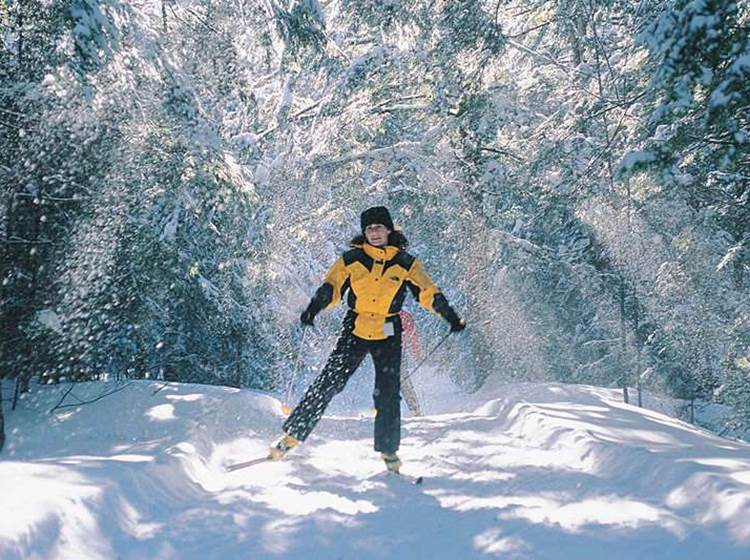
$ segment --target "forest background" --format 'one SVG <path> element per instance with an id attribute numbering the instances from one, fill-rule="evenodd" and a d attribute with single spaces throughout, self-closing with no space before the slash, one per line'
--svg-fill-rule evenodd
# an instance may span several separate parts
<path id="1" fill-rule="evenodd" d="M 303 370 L 315 373 L 336 335 L 341 310 L 318 318 L 318 328 L 302 347 L 298 316 L 323 274 L 357 231 L 359 211 L 374 204 L 387 204 L 427 268 L 469 326 L 433 360 L 468 391 L 480 390 L 486 379 L 556 381 L 648 390 L 731 406 L 731 429 L 750 426 L 750 3 L 725 0 L 350 1 L 344 0 L 0 0 L 0 376 L 25 391 L 33 379 L 42 381 L 151 378 L 279 391 L 300 359 Z M 436 317 L 416 312 L 415 316 L 423 341 L 436 340 L 446 328 Z"/>

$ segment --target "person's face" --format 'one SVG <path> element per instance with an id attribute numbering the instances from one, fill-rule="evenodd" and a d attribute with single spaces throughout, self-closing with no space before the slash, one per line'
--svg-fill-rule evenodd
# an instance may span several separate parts
<path id="1" fill-rule="evenodd" d="M 391 231 L 385 226 L 381 224 L 370 224 L 365 229 L 365 235 L 368 243 L 377 247 L 382 247 L 387 246 L 388 236 Z"/>

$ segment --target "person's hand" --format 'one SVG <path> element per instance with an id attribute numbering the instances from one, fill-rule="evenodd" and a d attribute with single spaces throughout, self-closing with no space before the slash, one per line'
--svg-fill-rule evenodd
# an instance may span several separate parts
<path id="1" fill-rule="evenodd" d="M 314 326 L 314 319 L 315 315 L 308 308 L 300 315 L 300 320 L 303 326 Z"/>
<path id="2" fill-rule="evenodd" d="M 450 332 L 455 333 L 463 331 L 466 327 L 465 321 L 458 319 L 454 321 L 451 324 Z"/>

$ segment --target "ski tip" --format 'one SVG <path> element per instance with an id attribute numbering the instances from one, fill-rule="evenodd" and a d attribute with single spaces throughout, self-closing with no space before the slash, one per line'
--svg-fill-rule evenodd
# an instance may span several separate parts
<path id="1" fill-rule="evenodd" d="M 414 476 L 399 472 L 387 471 L 386 474 L 396 479 L 401 479 L 399 480 L 407 481 L 411 484 L 416 485 L 421 485 L 424 480 L 423 476 Z"/>

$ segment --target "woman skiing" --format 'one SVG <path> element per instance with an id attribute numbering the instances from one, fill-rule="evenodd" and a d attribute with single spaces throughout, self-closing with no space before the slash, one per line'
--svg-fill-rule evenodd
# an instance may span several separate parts
<path id="1" fill-rule="evenodd" d="M 380 452 L 388 470 L 397 473 L 401 465 L 397 453 L 400 441 L 400 381 L 402 324 L 399 314 L 408 288 L 423 307 L 438 314 L 451 325 L 451 332 L 462 331 L 465 326 L 416 258 L 405 251 L 408 242 L 403 234 L 395 230 L 390 214 L 384 206 L 368 208 L 361 215 L 361 235 L 352 239 L 351 248 L 335 262 L 300 318 L 304 326 L 312 326 L 315 317 L 322 309 L 335 306 L 348 291 L 347 302 L 350 308 L 345 317 L 342 330 L 335 347 L 322 371 L 307 390 L 303 398 L 283 425 L 284 435 L 270 448 L 269 459 L 280 459 L 291 449 L 306 439 L 320 419 L 334 395 L 341 392 L 349 379 L 368 353 L 372 354 L 375 370 L 374 402 L 376 410 L 374 438 L 374 449 Z"/>

